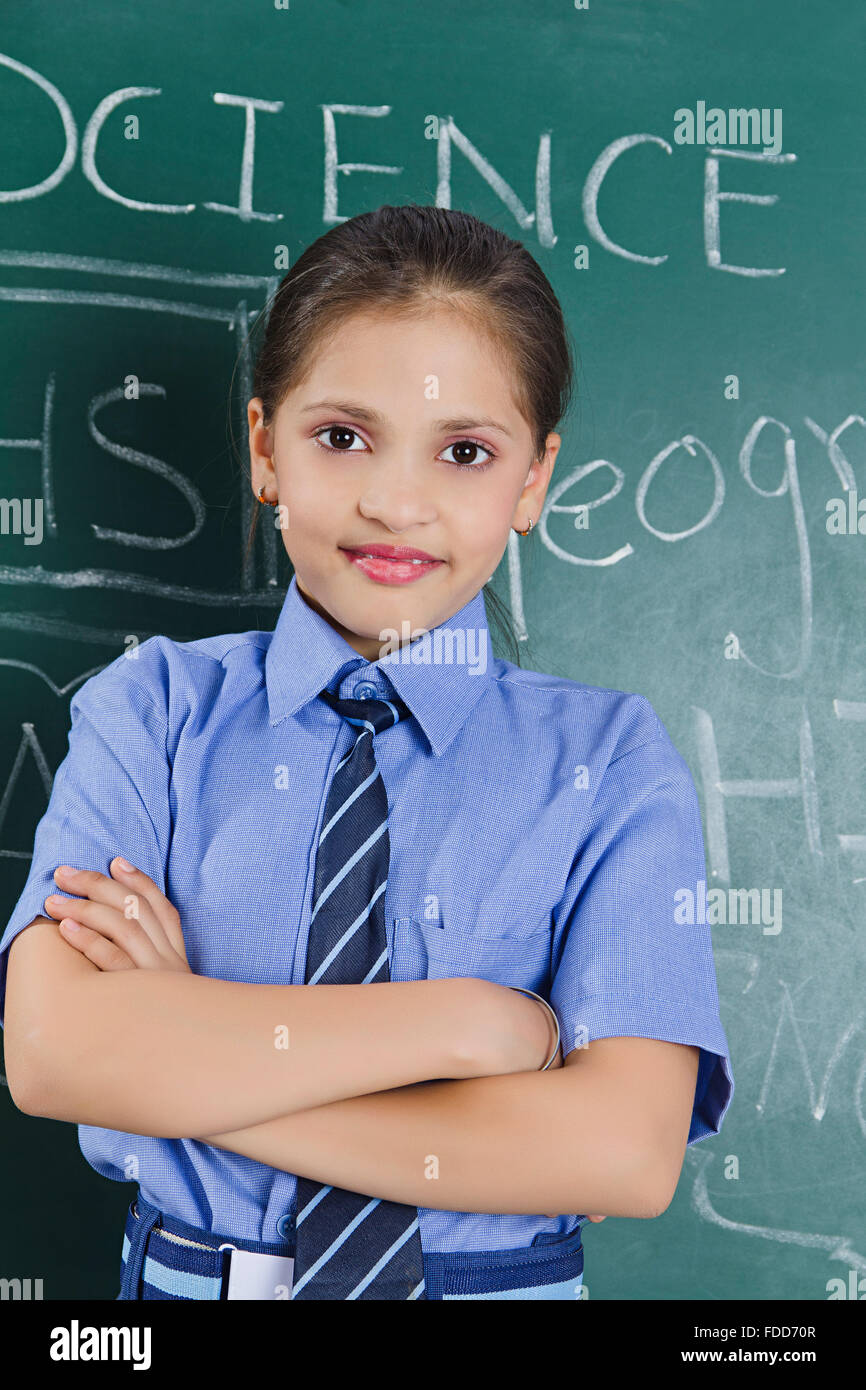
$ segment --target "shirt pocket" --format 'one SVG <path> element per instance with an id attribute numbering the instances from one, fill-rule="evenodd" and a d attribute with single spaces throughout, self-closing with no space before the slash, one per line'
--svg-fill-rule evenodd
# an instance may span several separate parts
<path id="1" fill-rule="evenodd" d="M 552 927 L 547 913 L 543 919 L 523 921 L 518 926 L 504 918 L 462 923 L 451 916 L 447 925 L 412 917 L 396 917 L 392 923 L 391 980 L 408 980 L 465 977 L 483 978 L 504 985 L 516 985 L 542 993 L 549 982 L 552 936 Z"/>

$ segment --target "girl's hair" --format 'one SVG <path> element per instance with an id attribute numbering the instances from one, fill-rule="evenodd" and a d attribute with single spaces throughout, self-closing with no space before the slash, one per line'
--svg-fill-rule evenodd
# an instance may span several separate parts
<path id="1" fill-rule="evenodd" d="M 252 394 L 262 399 L 264 424 L 269 426 L 279 405 L 310 371 L 316 352 L 347 316 L 364 311 L 422 314 L 438 303 L 463 313 L 477 330 L 486 335 L 514 371 L 514 399 L 532 431 L 533 459 L 542 457 L 546 438 L 567 412 L 573 387 L 574 358 L 561 308 L 552 287 L 537 262 L 522 244 L 466 212 L 424 205 L 386 206 L 358 215 L 330 229 L 303 251 L 257 319 L 252 334 L 266 324 L 253 375 Z M 483 589 L 519 665 L 519 649 L 508 612 L 488 583 Z M 248 554 L 262 506 L 255 506 L 248 541 Z"/>

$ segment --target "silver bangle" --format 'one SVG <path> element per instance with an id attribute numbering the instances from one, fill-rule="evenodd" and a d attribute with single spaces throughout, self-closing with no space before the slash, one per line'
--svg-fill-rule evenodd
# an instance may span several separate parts
<path id="1" fill-rule="evenodd" d="M 507 987 L 525 994 L 530 995 L 544 1005 L 552 1017 L 556 1027 L 556 1040 L 551 1055 L 543 1066 L 537 1070 L 542 1071 L 548 1069 L 551 1065 L 555 1058 L 559 1048 L 561 1037 L 560 1027 L 558 1018 L 555 1012 L 547 1001 L 540 995 L 531 990 L 522 987 L 512 986 Z"/>

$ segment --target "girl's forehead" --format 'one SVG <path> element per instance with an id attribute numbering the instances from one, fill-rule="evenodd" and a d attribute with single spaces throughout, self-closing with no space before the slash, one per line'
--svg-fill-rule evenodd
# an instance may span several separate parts
<path id="1" fill-rule="evenodd" d="M 510 428 L 519 429 L 522 418 L 515 389 L 517 383 L 516 364 L 502 342 L 479 330 L 463 315 L 438 313 L 429 320 L 357 313 L 345 320 L 345 331 L 332 328 L 311 352 L 307 371 L 283 401 L 294 409 L 306 409 L 319 400 L 354 402 L 373 416 L 388 414 L 388 395 L 406 390 L 407 379 L 422 392 L 420 399 L 431 406 L 429 413 L 473 416 L 510 417 Z M 447 399 L 447 410 L 435 411 L 436 403 Z"/>

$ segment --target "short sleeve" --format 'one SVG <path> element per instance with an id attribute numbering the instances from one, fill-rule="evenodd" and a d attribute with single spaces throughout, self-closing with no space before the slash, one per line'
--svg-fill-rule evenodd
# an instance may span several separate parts
<path id="1" fill-rule="evenodd" d="M 706 865 L 698 797 L 688 768 L 661 725 L 659 736 L 620 756 L 607 767 L 568 880 L 567 890 L 555 916 L 551 1002 L 560 1021 L 564 1056 L 581 1041 L 610 1036 L 639 1036 L 698 1046 L 701 1052 L 688 1140 L 689 1145 L 719 1131 L 734 1091 L 728 1046 L 720 1017 L 710 926 L 704 923 L 680 924 L 683 889 L 697 895 L 699 881 L 706 882 Z"/>
<path id="2" fill-rule="evenodd" d="M 167 699 L 160 689 L 158 651 L 155 638 L 139 645 L 137 660 L 121 656 L 83 684 L 71 699 L 68 750 L 54 776 L 48 806 L 37 826 L 29 874 L 0 941 L 0 1026 L 5 1026 L 5 996 L 9 946 L 18 933 L 44 912 L 45 897 L 62 892 L 52 876 L 60 864 L 108 873 L 111 859 L 122 854 L 165 891 L 165 869 L 170 841 L 170 767 L 167 752 Z"/>

